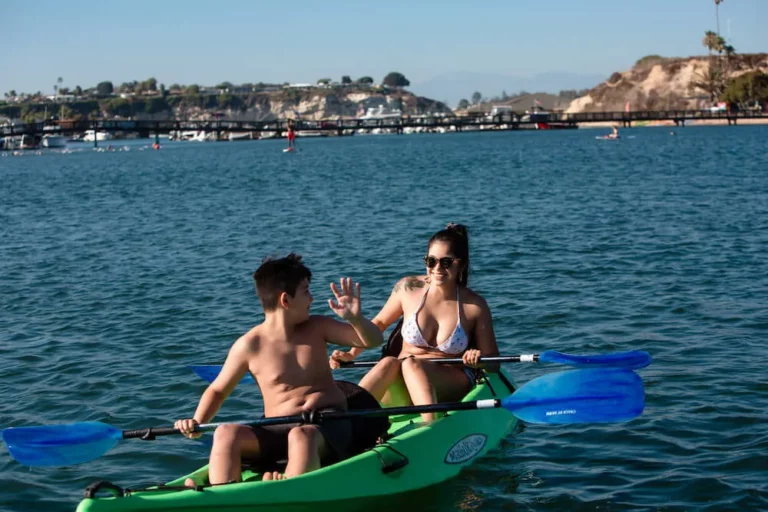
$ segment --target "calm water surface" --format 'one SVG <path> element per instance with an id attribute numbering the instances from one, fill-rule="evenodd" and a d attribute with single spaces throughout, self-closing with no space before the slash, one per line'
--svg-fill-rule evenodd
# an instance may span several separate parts
<path id="1" fill-rule="evenodd" d="M 185 367 L 192 363 L 222 361 L 232 340 L 262 318 L 249 276 L 265 255 L 299 251 L 313 270 L 314 312 L 325 313 L 328 282 L 346 273 L 362 281 L 365 313 L 375 315 L 399 277 L 419 272 L 428 236 L 451 220 L 471 227 L 472 272 L 470 285 L 488 298 L 502 353 L 539 352 L 550 348 L 579 354 L 643 348 L 654 355 L 654 364 L 642 371 L 648 402 L 643 416 L 626 424 L 527 427 L 450 483 L 386 502 L 424 510 L 755 510 L 768 508 L 768 305 L 768 127 L 690 128 L 671 136 L 668 129 L 634 129 L 622 141 L 596 141 L 599 131 L 362 137 L 300 140 L 298 154 L 282 154 L 283 141 L 167 144 L 160 152 L 144 151 L 134 142 L 128 152 L 96 153 L 87 148 L 76 153 L 0 157 L 0 427 L 97 420 L 127 429 L 163 425 L 191 414 L 204 387 Z M 74 510 L 85 485 L 102 478 L 126 487 L 165 481 L 203 465 L 208 455 L 205 445 L 173 437 L 152 442 L 126 441 L 94 462 L 65 468 L 29 468 L 18 464 L 0 447 L 0 510 Z M 259 414 L 261 404 L 255 388 L 239 388 L 218 415 L 223 420 Z M 509 365 L 518 383 L 562 368 Z M 343 378 L 359 379 L 360 370 L 345 370 Z"/>

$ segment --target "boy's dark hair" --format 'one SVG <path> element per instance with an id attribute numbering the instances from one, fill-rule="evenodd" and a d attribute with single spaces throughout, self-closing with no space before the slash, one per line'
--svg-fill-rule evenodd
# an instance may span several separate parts
<path id="1" fill-rule="evenodd" d="M 291 253 L 285 257 L 276 259 L 268 257 L 263 260 L 261 265 L 253 274 L 257 294 L 265 311 L 277 310 L 279 295 L 284 292 L 293 297 L 300 283 L 305 279 L 311 282 L 311 272 L 302 262 L 302 256 Z"/>

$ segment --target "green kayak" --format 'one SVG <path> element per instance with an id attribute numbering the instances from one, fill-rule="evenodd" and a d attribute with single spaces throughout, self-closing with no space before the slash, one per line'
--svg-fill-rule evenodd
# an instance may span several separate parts
<path id="1" fill-rule="evenodd" d="M 207 480 L 207 466 L 166 484 L 174 489 L 159 487 L 131 491 L 122 496 L 108 496 L 101 490 L 94 497 L 82 500 L 76 512 L 169 511 L 248 511 L 295 510 L 332 504 L 366 498 L 396 494 L 427 487 L 455 477 L 461 470 L 492 449 L 515 428 L 518 419 L 504 408 L 452 411 L 430 425 L 423 425 L 418 415 L 393 416 L 386 441 L 356 456 L 298 477 L 280 481 L 262 482 L 260 474 L 245 470 L 240 483 L 202 487 L 197 490 L 179 488 L 187 477 L 201 484 Z M 505 397 L 514 391 L 510 378 L 504 372 L 487 375 L 487 381 L 477 385 L 465 396 L 464 401 Z"/>

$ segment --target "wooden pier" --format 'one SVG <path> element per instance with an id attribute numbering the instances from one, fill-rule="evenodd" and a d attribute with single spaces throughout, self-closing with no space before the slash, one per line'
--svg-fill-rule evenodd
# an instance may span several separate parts
<path id="1" fill-rule="evenodd" d="M 627 128 L 638 122 L 670 121 L 683 126 L 689 121 L 710 120 L 726 120 L 729 125 L 735 125 L 742 119 L 768 119 L 768 112 L 756 111 L 667 111 L 598 112 L 569 114 L 559 113 L 540 113 L 528 114 L 506 113 L 495 116 L 483 115 L 449 116 L 431 115 L 376 119 L 295 120 L 295 131 L 324 132 L 329 135 L 349 135 L 363 131 L 378 130 L 402 134 L 405 129 L 420 129 L 428 131 L 458 131 L 575 128 L 580 124 L 610 122 Z M 159 135 L 174 132 L 197 131 L 214 132 L 218 141 L 223 133 L 261 133 L 270 132 L 279 137 L 287 131 L 287 120 L 251 121 L 221 119 L 207 120 L 181 119 L 157 120 L 114 120 L 87 118 L 80 120 L 65 120 L 0 126 L 0 137 L 26 136 L 41 137 L 46 134 L 78 134 L 87 131 L 115 133 L 138 133 L 141 138 L 154 136 L 157 142 Z"/>

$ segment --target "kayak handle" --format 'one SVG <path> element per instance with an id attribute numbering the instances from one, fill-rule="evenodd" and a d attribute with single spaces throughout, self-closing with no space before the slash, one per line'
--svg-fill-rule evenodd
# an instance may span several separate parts
<path id="1" fill-rule="evenodd" d="M 124 497 L 125 493 L 124 489 L 108 481 L 102 480 L 90 484 L 84 491 L 84 498 L 92 499 L 96 497 L 96 493 L 102 489 L 110 492 L 113 497 Z"/>
<path id="2" fill-rule="evenodd" d="M 409 464 L 409 459 L 399 459 L 395 461 L 382 466 L 382 473 L 387 474 L 394 472 L 403 468 Z"/>

